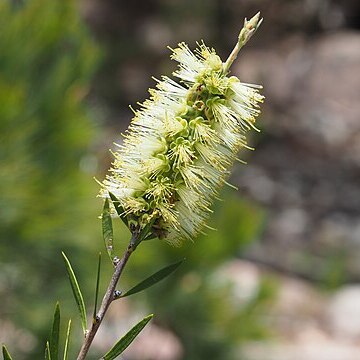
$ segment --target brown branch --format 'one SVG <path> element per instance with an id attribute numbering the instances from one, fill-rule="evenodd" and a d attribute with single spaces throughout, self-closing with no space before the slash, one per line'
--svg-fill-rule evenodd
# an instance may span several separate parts
<path id="1" fill-rule="evenodd" d="M 78 356 L 76 360 L 84 360 L 87 354 L 95 336 L 100 326 L 111 303 L 116 299 L 115 295 L 115 289 L 122 273 L 131 255 L 136 248 L 137 244 L 138 233 L 134 232 L 128 246 L 121 259 L 117 263 L 113 274 L 108 287 L 103 298 L 100 308 L 95 317 L 90 328 L 87 332 L 83 343 Z"/>

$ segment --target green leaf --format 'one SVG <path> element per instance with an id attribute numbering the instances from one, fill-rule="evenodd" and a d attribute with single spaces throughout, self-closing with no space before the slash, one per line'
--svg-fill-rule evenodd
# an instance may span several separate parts
<path id="1" fill-rule="evenodd" d="M 95 321 L 97 309 L 98 298 L 99 288 L 100 275 L 101 265 L 101 252 L 99 252 L 98 264 L 97 273 L 96 285 L 95 294 L 95 302 L 94 307 L 93 318 Z"/>
<path id="2" fill-rule="evenodd" d="M 48 341 L 46 342 L 45 355 L 45 360 L 51 360 L 50 346 Z"/>
<path id="3" fill-rule="evenodd" d="M 109 256 L 111 261 L 113 262 L 114 256 L 113 232 L 113 230 L 112 221 L 110 213 L 109 201 L 107 198 L 104 203 L 103 211 L 102 216 L 102 230 L 105 247 Z"/>
<path id="4" fill-rule="evenodd" d="M 59 341 L 60 325 L 60 307 L 58 302 L 57 301 L 55 308 L 53 323 L 50 340 L 49 344 L 50 346 L 50 351 L 51 359 L 54 360 L 58 360 Z"/>
<path id="5" fill-rule="evenodd" d="M 80 315 L 83 331 L 84 335 L 86 333 L 87 325 L 86 314 L 86 310 L 82 294 L 78 283 L 73 270 L 69 261 L 64 252 L 62 252 L 69 278 L 74 297 L 77 304 Z"/>
<path id="6" fill-rule="evenodd" d="M 153 274 L 120 296 L 123 297 L 129 296 L 144 290 L 152 286 L 165 278 L 175 271 L 184 261 L 185 260 L 182 260 L 178 262 L 167 266 L 163 268 L 157 272 Z"/>
<path id="7" fill-rule="evenodd" d="M 69 340 L 71 328 L 71 319 L 69 319 L 66 335 L 64 350 L 64 353 L 63 360 L 67 360 L 68 358 L 68 354 Z"/>
<path id="8" fill-rule="evenodd" d="M 153 317 L 155 315 L 151 314 L 150 314 L 138 323 L 128 332 L 101 358 L 104 360 L 112 360 L 114 359 L 124 351 L 131 343 L 141 331 Z"/>
<path id="9" fill-rule="evenodd" d="M 2 345 L 3 360 L 12 360 L 12 358 L 9 353 L 5 345 Z"/>
<path id="10" fill-rule="evenodd" d="M 109 191 L 109 195 L 111 199 L 117 213 L 120 218 L 127 227 L 128 227 L 128 222 L 127 218 L 124 214 L 124 209 L 121 205 L 119 200 L 117 199 L 115 195 L 110 192 Z"/>

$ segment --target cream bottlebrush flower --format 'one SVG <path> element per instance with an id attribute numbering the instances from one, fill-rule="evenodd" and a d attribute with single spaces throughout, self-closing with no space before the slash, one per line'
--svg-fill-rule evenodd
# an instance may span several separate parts
<path id="1" fill-rule="evenodd" d="M 135 222 L 140 229 L 151 223 L 150 234 L 171 242 L 176 243 L 184 239 L 192 239 L 201 231 L 209 214 L 211 205 L 220 188 L 225 182 L 240 149 L 246 146 L 246 133 L 255 127 L 255 119 L 260 112 L 258 103 L 263 102 L 263 96 L 258 93 L 260 86 L 242 83 L 236 76 L 229 76 L 229 69 L 240 49 L 250 38 L 261 23 L 259 13 L 249 21 L 245 20 L 244 26 L 240 33 L 238 43 L 224 64 L 214 50 L 201 43 L 193 53 L 185 43 L 180 43 L 176 49 L 172 49 L 171 58 L 179 63 L 179 68 L 172 74 L 180 79 L 179 83 L 165 76 L 157 82 L 156 89 L 150 89 L 150 99 L 145 101 L 137 111 L 124 137 L 124 142 L 114 154 L 115 160 L 109 174 L 103 183 L 102 195 L 106 197 L 111 193 L 117 197 L 127 217 Z"/>

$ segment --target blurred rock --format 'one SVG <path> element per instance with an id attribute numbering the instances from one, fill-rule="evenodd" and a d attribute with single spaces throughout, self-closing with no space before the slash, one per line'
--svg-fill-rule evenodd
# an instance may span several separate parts
<path id="1" fill-rule="evenodd" d="M 333 293 L 324 292 L 315 288 L 311 283 L 287 276 L 281 275 L 265 267 L 257 267 L 242 261 L 237 261 L 227 268 L 242 270 L 232 273 L 231 279 L 238 279 L 247 278 L 246 269 L 252 268 L 251 272 L 256 272 L 259 281 L 264 274 L 269 275 L 277 279 L 277 286 L 278 290 L 276 299 L 268 308 L 268 313 L 264 315 L 264 320 L 271 329 L 272 337 L 268 341 L 248 342 L 240 347 L 239 358 L 249 360 L 354 360 L 360 358 L 360 324 L 358 320 L 360 316 L 360 286 L 356 285 L 341 288 Z"/>
<path id="2" fill-rule="evenodd" d="M 137 360 L 178 360 L 182 359 L 183 350 L 179 339 L 169 331 L 163 329 L 152 324 L 150 324 L 148 328 L 144 329 L 144 333 L 140 335 L 126 352 L 126 356 L 130 359 Z"/>
<path id="3" fill-rule="evenodd" d="M 233 295 L 232 303 L 238 306 L 246 305 L 256 297 L 260 288 L 261 276 L 260 269 L 255 265 L 250 262 L 237 260 L 226 263 L 217 270 L 213 276 L 213 281 L 216 287 L 218 285 L 230 284 L 232 288 L 232 297 Z"/>
<path id="4" fill-rule="evenodd" d="M 3 319 L 0 323 L 0 335 L 1 343 L 6 345 L 6 346 L 10 352 L 15 348 L 18 354 L 23 356 L 33 350 L 38 344 L 36 337 L 32 333 L 25 329 L 17 327 L 14 323 Z"/>
<path id="5" fill-rule="evenodd" d="M 243 359 L 250 360 L 301 360 L 357 360 L 360 356 L 360 349 L 354 345 L 341 344 L 335 343 L 330 339 L 323 339 L 321 335 L 319 336 L 314 336 L 310 342 L 300 342 L 296 344 L 269 344 L 249 343 L 241 355 Z"/>
<path id="6" fill-rule="evenodd" d="M 259 122 L 265 135 L 255 152 L 251 156 L 251 166 L 241 168 L 236 174 L 239 187 L 270 210 L 268 224 L 263 243 L 249 251 L 250 256 L 264 262 L 282 267 L 287 271 L 294 271 L 308 278 L 325 281 L 332 276 L 331 261 L 344 261 L 344 265 L 338 264 L 339 278 L 345 275 L 349 282 L 360 279 L 360 267 L 356 260 L 360 254 L 359 228 L 360 202 L 360 190 L 358 183 L 360 176 L 360 103 L 358 99 L 360 92 L 360 38 L 359 32 L 341 32 L 334 34 L 324 34 L 309 42 L 304 35 L 292 35 L 274 44 L 267 50 L 250 50 L 244 53 L 234 72 L 242 74 L 242 81 L 263 82 L 266 98 L 265 109 Z M 296 254 L 308 260 L 295 262 Z"/>
<path id="7" fill-rule="evenodd" d="M 247 51 L 238 63 L 238 67 L 234 72 L 241 74 L 244 81 L 260 82 L 265 85 L 264 90 L 266 97 L 265 112 L 267 131 L 285 136 L 291 136 L 294 143 L 304 146 L 309 150 L 325 155 L 330 155 L 345 161 L 353 160 L 354 164 L 359 166 L 360 153 L 354 153 L 353 148 L 357 149 L 359 145 L 358 140 L 360 125 L 358 118 L 360 111 L 360 105 L 357 99 L 360 92 L 360 78 L 356 76 L 360 71 L 360 33 L 343 33 L 325 35 L 312 42 L 307 42 L 303 36 L 293 36 L 273 45 L 276 49 Z"/>
<path id="8" fill-rule="evenodd" d="M 134 341 L 130 347 L 124 353 L 124 359 L 139 360 L 178 360 L 182 359 L 183 349 L 180 340 L 170 331 L 155 325 L 152 320 L 145 328 Z M 94 340 L 94 347 L 99 353 L 103 353 L 109 350 L 122 334 L 126 333 L 139 321 L 145 316 L 147 310 L 141 309 L 133 309 L 127 299 L 122 299 L 109 309 L 108 314 L 103 324 Z"/>
<path id="9" fill-rule="evenodd" d="M 326 316 L 329 328 L 333 335 L 341 339 L 345 339 L 360 342 L 360 286 L 358 285 L 343 287 L 334 294 L 327 308 L 327 312 Z"/>

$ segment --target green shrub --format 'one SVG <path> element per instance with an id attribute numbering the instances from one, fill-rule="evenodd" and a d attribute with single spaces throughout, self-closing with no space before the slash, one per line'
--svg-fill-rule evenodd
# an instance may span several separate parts
<path id="1" fill-rule="evenodd" d="M 74 2 L 66 0 L 31 0 L 22 2 L 0 1 L 0 146 L 0 269 L 0 293 L 1 303 L 0 318 L 7 319 L 33 331 L 42 336 L 47 329 L 55 298 L 67 285 L 60 250 L 72 248 L 73 254 L 87 249 L 82 245 L 86 242 L 98 245 L 93 239 L 92 223 L 99 211 L 95 199 L 97 187 L 90 174 L 84 171 L 92 156 L 89 152 L 90 141 L 94 135 L 95 124 L 90 120 L 83 100 L 89 90 L 90 79 L 99 60 L 99 50 L 92 40 L 80 18 Z M 30 354 L 29 358 L 40 358 L 35 354 Z"/>

